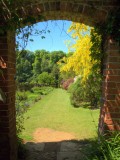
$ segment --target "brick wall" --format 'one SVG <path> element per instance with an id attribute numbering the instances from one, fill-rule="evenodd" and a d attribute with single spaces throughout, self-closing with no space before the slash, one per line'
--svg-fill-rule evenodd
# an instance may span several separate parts
<path id="1" fill-rule="evenodd" d="M 102 97 L 103 99 L 103 104 L 101 110 L 99 127 L 99 131 L 102 132 L 106 131 L 107 130 L 119 130 L 120 132 L 120 46 L 114 41 L 110 39 L 109 39 L 106 44 L 106 54 L 105 67 L 103 75 L 103 83 L 102 87 L 103 93 Z"/>
<path id="2" fill-rule="evenodd" d="M 42 1 L 38 0 L 35 1 L 31 0 L 25 0 L 26 3 L 22 5 L 20 1 L 20 6 L 25 6 L 25 8 L 21 7 L 18 12 L 19 15 L 24 18 L 28 15 L 32 15 L 36 17 L 39 15 L 43 15 L 46 18 L 43 20 L 62 19 L 71 20 L 77 22 L 79 22 L 92 25 L 96 23 L 102 23 L 104 22 L 109 11 L 114 8 L 115 9 L 119 7 L 118 3 L 120 3 L 116 0 L 110 0 L 106 2 L 99 0 L 94 1 L 90 0 L 86 1 L 80 0 L 73 1 L 71 0 L 67 0 L 63 1 L 63 0 L 58 1 L 54 0 L 46 0 Z M 5 104 L 0 100 L 0 160 L 16 160 L 16 150 L 17 152 L 16 145 L 16 134 L 15 111 L 15 83 L 14 79 L 15 71 L 15 37 L 13 33 L 5 33 L 2 35 L 0 35 L 0 55 L 7 64 L 7 68 L 3 69 L 5 80 L 0 75 L 0 88 L 5 92 L 7 100 Z M 101 109 L 100 119 L 99 124 L 99 131 L 103 133 L 106 129 L 113 130 L 120 130 L 120 54 L 119 47 L 117 43 L 111 41 L 107 41 L 106 47 L 106 54 L 107 52 L 105 64 L 103 85 L 102 87 L 103 93 L 102 98 L 103 96 L 103 103 Z M 0 14 L 0 19 L 2 19 L 1 24 L 3 23 L 3 19 Z"/>
<path id="3" fill-rule="evenodd" d="M 4 102 L 0 101 L 0 160 L 15 160 L 16 158 L 16 133 L 15 114 L 15 83 L 14 79 L 15 69 L 15 38 L 14 34 L 6 33 L 4 35 L 0 35 L 0 56 L 5 62 L 8 68 L 2 69 L 4 74 L 4 78 L 1 75 L 0 78 L 0 87 L 4 92 L 6 96 L 6 103 L 2 103 Z M 5 80 L 3 79 L 5 78 Z"/>

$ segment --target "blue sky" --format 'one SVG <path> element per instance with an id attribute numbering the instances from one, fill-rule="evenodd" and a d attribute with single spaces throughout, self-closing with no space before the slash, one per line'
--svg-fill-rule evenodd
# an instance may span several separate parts
<path id="1" fill-rule="evenodd" d="M 48 51 L 54 51 L 61 50 L 65 52 L 68 52 L 68 50 L 65 44 L 65 40 L 73 40 L 70 35 L 70 34 L 67 33 L 67 31 L 70 26 L 72 22 L 70 21 L 56 20 L 58 21 L 52 21 L 42 22 L 35 24 L 34 29 L 43 30 L 50 30 L 50 33 L 43 34 L 45 37 L 45 39 L 42 39 L 40 35 L 34 36 L 32 36 L 29 38 L 35 40 L 32 42 L 28 42 L 27 47 L 24 49 L 27 49 L 31 51 L 34 51 L 40 49 L 44 49 Z"/>

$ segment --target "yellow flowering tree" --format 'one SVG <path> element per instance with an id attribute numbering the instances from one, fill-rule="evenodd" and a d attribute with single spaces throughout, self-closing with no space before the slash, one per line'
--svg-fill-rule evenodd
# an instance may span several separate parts
<path id="1" fill-rule="evenodd" d="M 101 33 L 99 33 L 99 30 L 90 27 L 83 24 L 75 23 L 73 22 L 68 31 L 74 39 L 75 43 L 68 42 L 69 51 L 73 51 L 72 55 L 63 59 L 64 63 L 62 63 L 61 68 L 61 73 L 65 72 L 68 73 L 72 71 L 79 77 L 76 83 L 73 84 L 69 90 L 71 93 L 71 101 L 75 106 L 79 106 L 82 101 L 86 101 L 91 103 L 89 104 L 94 107 L 98 107 L 101 91 L 100 92 L 101 76 L 101 64 L 103 56 L 101 49 L 102 40 Z"/>
<path id="2" fill-rule="evenodd" d="M 70 72 L 68 71 L 72 70 L 74 71 L 76 75 L 81 75 L 83 78 L 83 80 L 86 80 L 90 72 L 92 66 L 94 62 L 95 61 L 91 61 L 90 51 L 91 45 L 92 44 L 90 40 L 90 27 L 87 26 L 83 24 L 73 22 L 68 31 L 69 32 L 71 32 L 71 36 L 75 39 L 75 43 L 73 44 L 69 43 L 69 51 L 74 51 L 73 55 L 69 57 L 64 59 L 65 63 L 61 68 L 61 72 Z"/>

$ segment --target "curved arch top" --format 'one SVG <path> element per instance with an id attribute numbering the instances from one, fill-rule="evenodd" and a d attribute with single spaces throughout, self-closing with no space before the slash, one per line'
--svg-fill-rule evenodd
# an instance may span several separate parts
<path id="1" fill-rule="evenodd" d="M 118 8 L 117 1 L 118 0 L 111 0 L 104 2 L 106 1 L 100 0 L 85 0 L 87 1 L 81 0 L 38 0 L 34 1 L 30 0 L 23 0 L 25 1 L 21 4 L 19 4 L 19 12 L 18 10 L 19 15 L 23 18 L 30 15 L 35 17 L 43 15 L 41 16 L 45 17 L 43 19 L 44 21 L 51 20 L 71 20 L 71 21 L 83 23 L 87 25 L 92 26 L 97 23 L 98 24 L 104 23 L 108 15 L 109 11 L 110 11 L 113 9 Z"/>

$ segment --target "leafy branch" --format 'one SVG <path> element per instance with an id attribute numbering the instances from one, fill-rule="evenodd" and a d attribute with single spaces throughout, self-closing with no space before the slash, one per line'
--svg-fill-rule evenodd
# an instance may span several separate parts
<path id="1" fill-rule="evenodd" d="M 114 39 L 118 42 L 120 43 L 120 9 L 115 10 L 113 13 L 113 11 L 111 12 L 110 13 L 106 22 L 106 32 L 107 34 L 112 36 L 113 38 Z"/>
<path id="2" fill-rule="evenodd" d="M 39 35 L 43 40 L 45 37 L 46 32 L 51 32 L 45 28 L 44 30 L 36 29 L 35 31 L 34 27 L 34 23 L 35 25 L 38 21 L 45 20 L 44 16 L 43 16 L 40 14 L 39 14 L 36 16 L 32 15 L 28 15 L 25 7 L 26 5 L 25 6 L 26 1 L 24 0 L 15 0 L 17 1 L 11 0 L 1 0 L 0 3 L 0 19 L 2 19 L 2 24 L 0 28 L 0 34 L 3 34 L 10 30 L 11 32 L 11 30 L 16 32 L 17 38 L 16 45 L 16 49 L 21 48 L 21 50 L 24 50 L 27 45 L 28 41 L 33 41 L 33 39 L 29 39 L 30 36 L 35 35 Z M 31 2 L 33 1 L 29 0 L 29 6 Z M 25 26 L 27 27 L 24 27 Z M 33 32 L 34 30 L 34 33 Z"/>

